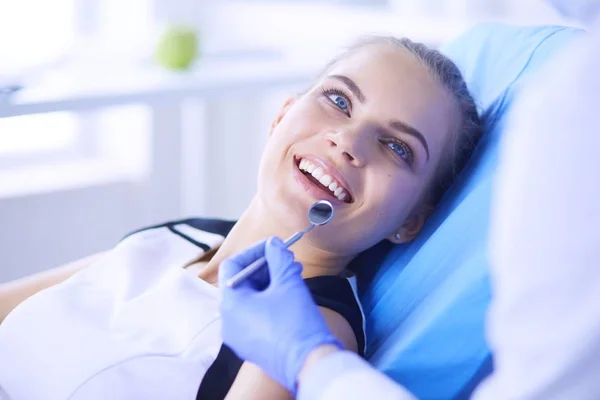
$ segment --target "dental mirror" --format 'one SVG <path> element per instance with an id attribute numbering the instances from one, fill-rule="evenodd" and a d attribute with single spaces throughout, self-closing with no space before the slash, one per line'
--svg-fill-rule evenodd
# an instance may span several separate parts
<path id="1" fill-rule="evenodd" d="M 308 218 L 310 222 L 313 226 L 308 229 L 311 229 L 315 226 L 325 225 L 332 219 L 334 214 L 333 207 L 330 202 L 325 200 L 322 200 L 317 202 L 312 205 L 308 212 Z"/>
<path id="2" fill-rule="evenodd" d="M 304 234 L 309 232 L 316 226 L 321 226 L 330 222 L 334 215 L 334 210 L 332 205 L 329 201 L 321 200 L 313 204 L 308 211 L 308 219 L 311 224 L 311 226 L 304 230 L 296 233 L 287 239 L 284 243 L 285 247 L 287 248 L 302 238 Z M 267 264 L 265 257 L 261 257 L 241 271 L 226 281 L 227 287 L 234 288 Z"/>

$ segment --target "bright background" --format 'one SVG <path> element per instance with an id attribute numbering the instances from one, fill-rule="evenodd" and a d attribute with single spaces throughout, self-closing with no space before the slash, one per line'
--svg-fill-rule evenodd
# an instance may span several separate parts
<path id="1" fill-rule="evenodd" d="M 218 2 L 205 0 L 0 0 L 0 86 L 20 85 L 24 88 L 13 95 L 0 95 L 0 282 L 24 276 L 113 246 L 127 231 L 166 220 L 196 215 L 226 218 L 239 217 L 254 192 L 257 166 L 267 135 L 267 128 L 285 96 L 306 85 L 320 65 L 360 33 L 381 33 L 407 37 L 437 47 L 478 21 L 495 20 L 524 24 L 571 23 L 561 19 L 540 0 L 222 0 Z M 174 73 L 156 66 L 152 57 L 158 34 L 169 24 L 187 24 L 200 32 L 200 57 L 188 72 Z"/>

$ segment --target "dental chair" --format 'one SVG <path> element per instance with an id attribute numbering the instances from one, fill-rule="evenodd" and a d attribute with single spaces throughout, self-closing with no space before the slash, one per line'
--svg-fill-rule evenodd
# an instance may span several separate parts
<path id="1" fill-rule="evenodd" d="M 477 384 L 493 370 L 493 361 L 484 336 L 484 322 L 486 310 L 492 295 L 489 281 L 487 252 L 490 204 L 499 143 L 506 129 L 506 119 L 517 96 L 529 77 L 570 41 L 583 33 L 575 29 L 556 26 L 520 27 L 501 24 L 482 24 L 473 28 L 442 49 L 460 68 L 477 103 L 484 122 L 485 132 L 471 160 L 431 217 L 418 239 L 408 244 L 392 246 L 384 242 L 355 259 L 354 266 L 357 274 L 361 299 L 365 311 L 367 330 L 367 358 L 372 364 L 409 390 L 420 399 L 452 399 L 468 398 Z"/>

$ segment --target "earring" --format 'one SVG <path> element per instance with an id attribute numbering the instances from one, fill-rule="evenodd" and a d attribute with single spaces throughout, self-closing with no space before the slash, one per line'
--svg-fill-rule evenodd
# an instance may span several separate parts
<path id="1" fill-rule="evenodd" d="M 399 240 L 401 239 L 402 235 L 400 233 L 396 233 L 395 236 L 396 239 Z"/>

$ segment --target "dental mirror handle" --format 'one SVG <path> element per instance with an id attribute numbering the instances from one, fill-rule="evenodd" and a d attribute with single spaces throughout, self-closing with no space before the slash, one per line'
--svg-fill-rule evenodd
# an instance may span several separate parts
<path id="1" fill-rule="evenodd" d="M 266 265 L 266 257 L 263 256 L 255 261 L 238 273 L 226 281 L 226 285 L 230 288 L 234 288 L 240 284 L 243 281 L 255 273 L 259 270 Z M 284 246 L 287 248 L 289 247 L 303 237 L 303 235 L 313 229 L 316 225 L 312 225 L 307 229 L 296 233 L 283 242 Z"/>

